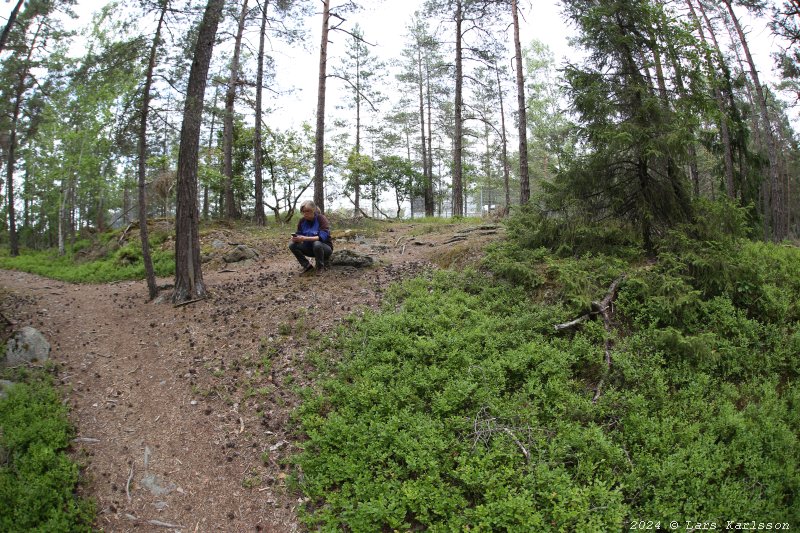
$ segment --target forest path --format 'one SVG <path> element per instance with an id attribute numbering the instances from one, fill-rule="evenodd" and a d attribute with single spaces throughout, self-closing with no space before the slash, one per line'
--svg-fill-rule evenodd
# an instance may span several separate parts
<path id="1" fill-rule="evenodd" d="M 367 270 L 336 266 L 322 276 L 299 277 L 299 266 L 287 249 L 288 241 L 267 240 L 251 243 L 261 254 L 257 261 L 220 267 L 204 266 L 204 278 L 212 296 L 208 299 L 180 307 L 146 301 L 147 289 L 143 281 L 96 285 L 74 285 L 19 272 L 0 270 L 0 287 L 12 294 L 13 309 L 2 308 L 5 315 L 41 330 L 52 346 L 51 358 L 58 364 L 57 377 L 67 396 L 78 437 L 74 440 L 74 456 L 85 463 L 85 493 L 97 501 L 97 527 L 105 531 L 298 531 L 297 509 L 303 502 L 285 486 L 289 469 L 286 458 L 296 451 L 297 438 L 288 420 L 298 402 L 297 389 L 314 379 L 305 355 L 349 315 L 364 308 L 377 308 L 389 283 L 434 267 L 430 260 L 464 261 L 496 237 L 495 229 L 448 225 L 423 233 L 413 224 L 397 224 L 377 238 L 337 243 L 335 248 L 377 254 L 378 265 Z"/>

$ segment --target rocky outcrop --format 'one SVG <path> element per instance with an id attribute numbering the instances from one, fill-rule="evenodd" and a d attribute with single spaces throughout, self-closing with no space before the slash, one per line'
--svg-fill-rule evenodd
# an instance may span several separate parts
<path id="1" fill-rule="evenodd" d="M 6 366 L 13 366 L 35 362 L 41 362 L 49 359 L 50 349 L 50 345 L 43 335 L 33 327 L 25 326 L 15 333 L 15 334 L 8 342 L 5 356 L 1 362 Z"/>
<path id="2" fill-rule="evenodd" d="M 223 256 L 223 260 L 227 263 L 233 263 L 255 258 L 259 256 L 258 252 L 254 249 L 248 246 L 240 244 L 235 247 L 231 252 Z"/>
<path id="3" fill-rule="evenodd" d="M 372 266 L 374 262 L 372 257 L 349 250 L 346 249 L 334 251 L 330 260 L 330 265 L 335 266 L 347 266 L 359 268 L 364 268 Z"/>

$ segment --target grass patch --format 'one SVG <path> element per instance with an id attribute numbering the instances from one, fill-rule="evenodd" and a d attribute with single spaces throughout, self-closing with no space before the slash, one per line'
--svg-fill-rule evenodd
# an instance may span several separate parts
<path id="1" fill-rule="evenodd" d="M 52 531 L 57 532 L 90 531 L 94 515 L 94 504 L 75 495 L 79 480 L 79 467 L 69 459 L 66 453 L 72 433 L 66 410 L 47 373 L 19 371 L 10 376 L 7 371 L 4 377 L 17 382 L 9 391 L 8 397 L 0 400 L 0 453 L 3 459 L 0 465 L 0 530 L 9 532 L 22 531 Z"/>

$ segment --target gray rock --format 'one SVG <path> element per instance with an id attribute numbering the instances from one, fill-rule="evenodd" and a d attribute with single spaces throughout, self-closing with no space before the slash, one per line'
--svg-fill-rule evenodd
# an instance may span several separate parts
<path id="1" fill-rule="evenodd" d="M 9 390 L 15 385 L 15 383 L 7 380 L 0 380 L 0 400 L 4 399 L 8 397 Z"/>
<path id="2" fill-rule="evenodd" d="M 224 256 L 223 255 L 223 260 L 227 263 L 233 263 L 258 257 L 259 255 L 257 251 L 245 245 L 237 245 L 236 248 Z"/>
<path id="3" fill-rule="evenodd" d="M 13 366 L 35 362 L 41 362 L 49 359 L 50 345 L 41 333 L 37 330 L 29 326 L 24 326 L 8 341 L 6 353 L 3 363 L 7 366 Z"/>
<path id="4" fill-rule="evenodd" d="M 333 266 L 347 266 L 359 268 L 365 268 L 373 265 L 373 261 L 372 257 L 354 252 L 351 250 L 338 250 L 333 253 L 330 260 L 330 264 Z"/>
<path id="5" fill-rule="evenodd" d="M 140 482 L 142 486 L 151 492 L 154 496 L 158 497 L 166 495 L 173 491 L 177 488 L 177 485 L 164 479 L 157 475 L 152 473 L 147 473 L 142 478 Z"/>
<path id="6" fill-rule="evenodd" d="M 226 247 L 226 243 L 218 239 L 214 239 L 211 245 L 213 249 L 222 249 Z"/>

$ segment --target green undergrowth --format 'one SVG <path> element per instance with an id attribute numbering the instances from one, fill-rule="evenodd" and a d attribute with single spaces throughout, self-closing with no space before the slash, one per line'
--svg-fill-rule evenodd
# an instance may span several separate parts
<path id="1" fill-rule="evenodd" d="M 296 458 L 298 487 L 308 499 L 304 518 L 310 527 L 328 531 L 619 531 L 649 520 L 667 530 L 671 521 L 716 522 L 721 530 L 729 520 L 800 524 L 800 252 L 797 248 L 754 243 L 722 231 L 704 232 L 702 227 L 685 227 L 662 240 L 658 261 L 646 261 L 621 231 L 612 230 L 613 254 L 603 254 L 591 237 L 581 240 L 595 249 L 568 254 L 562 246 L 519 234 L 486 254 L 486 272 L 437 273 L 393 287 L 381 312 L 369 313 L 338 334 L 320 367 L 321 381 L 307 392 L 296 417 L 306 440 Z M 587 312 L 621 278 L 610 332 L 599 319 L 558 332 L 553 327 Z M 611 341 L 612 366 L 605 365 L 606 339 Z"/>
<path id="2" fill-rule="evenodd" d="M 111 230 L 86 236 L 65 247 L 65 253 L 61 256 L 56 249 L 39 250 L 21 249 L 18 257 L 10 256 L 7 248 L 0 249 L 0 268 L 27 272 L 58 280 L 76 283 L 104 283 L 125 280 L 145 279 L 144 265 L 138 229 L 134 229 L 127 232 L 128 241 L 120 246 L 119 239 L 123 230 Z M 151 255 L 156 276 L 170 276 L 174 274 L 174 251 L 172 246 L 163 251 L 161 245 L 172 237 L 172 231 L 160 230 L 151 230 L 149 237 Z"/>
<path id="3" fill-rule="evenodd" d="M 72 436 L 72 429 L 68 421 L 66 409 L 48 374 L 41 371 L 17 371 L 13 372 L 5 371 L 3 376 L 17 383 L 9 389 L 7 398 L 0 400 L 0 503 L 0 530 L 7 532 L 38 531 L 61 532 L 90 531 L 94 515 L 94 504 L 76 495 L 79 478 L 79 467 L 65 454 Z"/>
<path id="4" fill-rule="evenodd" d="M 10 257 L 7 251 L 0 253 L 0 268 L 29 272 L 53 279 L 75 283 L 104 283 L 123 280 L 144 279 L 145 273 L 140 246 L 136 243 L 127 245 L 101 257 L 86 261 L 76 258 L 74 254 L 67 254 L 60 256 L 55 250 L 39 251 L 22 250 L 18 257 Z M 151 249 L 155 274 L 160 277 L 174 275 L 174 252 Z"/>

